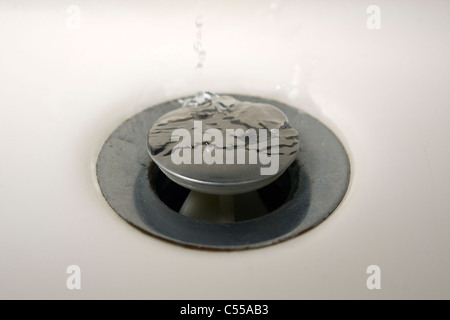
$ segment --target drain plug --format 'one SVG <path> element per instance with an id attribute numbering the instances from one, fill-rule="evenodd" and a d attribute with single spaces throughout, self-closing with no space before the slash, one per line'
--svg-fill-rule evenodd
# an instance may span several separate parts
<path id="1" fill-rule="evenodd" d="M 298 131 L 289 124 L 289 120 L 281 110 L 267 103 L 243 102 L 229 96 L 219 96 L 208 93 L 200 93 L 200 97 L 195 97 L 184 102 L 184 106 L 168 113 L 156 121 L 149 132 L 148 147 L 150 155 L 159 168 L 173 181 L 194 191 L 212 194 L 237 194 L 258 189 L 267 185 L 280 176 L 295 159 L 298 151 Z"/>
<path id="2" fill-rule="evenodd" d="M 346 151 L 336 136 L 326 127 L 317 120 L 297 109 L 281 103 L 261 98 L 240 95 L 216 96 L 211 94 L 203 100 L 186 99 L 181 109 L 178 101 L 170 101 L 147 109 L 121 124 L 105 142 L 97 160 L 97 174 L 99 185 L 106 200 L 119 215 L 134 226 L 150 234 L 184 245 L 199 248 L 234 250 L 266 246 L 295 236 L 317 225 L 332 213 L 344 196 L 349 184 L 350 166 Z M 275 162 L 276 174 L 265 174 Z M 225 128 L 236 129 L 228 136 Z M 255 158 L 264 160 L 254 164 Z M 255 130 L 236 131 L 240 128 Z"/>
<path id="3" fill-rule="evenodd" d="M 290 125 L 288 119 L 280 109 L 268 104 L 239 101 L 229 96 L 219 96 L 205 91 L 190 99 L 185 100 L 182 107 L 167 113 L 154 123 L 148 135 L 148 150 L 152 159 L 166 176 L 176 183 L 191 190 L 179 211 L 182 215 L 211 222 L 233 222 L 248 217 L 258 217 L 267 213 L 267 209 L 256 190 L 263 188 L 280 177 L 295 159 L 298 151 L 298 131 Z"/>

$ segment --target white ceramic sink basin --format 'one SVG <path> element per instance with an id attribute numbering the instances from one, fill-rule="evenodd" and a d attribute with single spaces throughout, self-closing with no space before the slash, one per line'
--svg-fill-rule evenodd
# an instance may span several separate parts
<path id="1" fill-rule="evenodd" d="M 450 198 L 449 104 L 450 57 L 450 1 L 376 1 L 380 13 L 381 29 L 369 29 L 366 22 L 372 15 L 367 1 L 278 1 L 223 1 L 219 3 L 185 0 L 169 4 L 158 1 L 111 2 L 49 1 L 38 4 L 27 1 L 0 1 L 0 140 L 0 299 L 46 298 L 253 299 L 349 298 L 450 298 Z M 108 135 L 125 119 L 152 105 L 196 92 L 201 87 L 212 91 L 261 96 L 280 101 L 302 109 L 328 125 L 341 139 L 349 152 L 352 168 L 350 189 L 338 209 L 318 227 L 292 240 L 262 249 L 234 252 L 216 252 L 187 249 L 150 237 L 127 224 L 107 205 L 98 188 L 95 171 L 98 152 Z M 194 19 L 201 14 L 203 18 L 202 41 L 206 54 L 203 69 L 195 69 L 198 57 L 193 48 L 197 30 Z M 369 265 L 378 265 L 381 270 L 381 290 L 369 290 L 366 285 Z M 66 284 L 70 264 L 81 268 L 81 290 L 69 290 Z"/>

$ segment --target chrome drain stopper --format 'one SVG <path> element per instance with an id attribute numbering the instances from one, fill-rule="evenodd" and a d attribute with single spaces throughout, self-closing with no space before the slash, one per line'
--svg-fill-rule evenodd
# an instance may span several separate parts
<path id="1" fill-rule="evenodd" d="M 182 107 L 177 99 L 148 108 L 123 123 L 109 136 L 99 154 L 97 162 L 97 176 L 99 185 L 105 199 L 115 212 L 132 225 L 149 234 L 184 246 L 222 250 L 236 250 L 262 247 L 292 238 L 318 225 L 332 213 L 342 200 L 348 188 L 350 176 L 350 163 L 344 147 L 334 133 L 319 121 L 298 109 L 279 102 L 257 97 L 230 94 L 218 96 L 208 93 L 196 97 L 184 99 Z M 241 203 L 243 212 L 252 205 L 248 199 L 249 191 L 260 198 L 266 211 L 264 215 L 241 217 L 232 221 L 212 222 L 183 215 L 183 211 L 189 195 L 210 193 L 215 198 L 231 197 Z"/>
<path id="2" fill-rule="evenodd" d="M 229 96 L 220 96 L 205 92 L 184 101 L 183 106 L 164 115 L 155 122 L 148 135 L 148 148 L 150 156 L 162 171 L 173 181 L 194 191 L 211 194 L 238 194 L 260 189 L 277 179 L 295 159 L 298 151 L 298 132 L 290 125 L 287 117 L 280 109 L 266 103 L 243 102 Z"/>

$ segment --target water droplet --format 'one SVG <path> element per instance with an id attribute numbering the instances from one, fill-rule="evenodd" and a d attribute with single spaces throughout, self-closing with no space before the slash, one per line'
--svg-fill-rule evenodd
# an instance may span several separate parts
<path id="1" fill-rule="evenodd" d="M 208 98 L 209 96 L 204 92 L 197 92 L 194 99 L 200 102 L 202 102 Z"/>
<path id="2" fill-rule="evenodd" d="M 195 23 L 198 28 L 201 28 L 203 25 L 203 19 L 202 15 L 198 15 L 196 18 Z"/>
<path id="3" fill-rule="evenodd" d="M 182 105 L 185 107 L 194 107 L 203 106 L 209 103 L 214 103 L 214 102 L 219 96 L 211 92 L 207 91 L 199 91 L 201 92 L 197 92 L 195 96 L 184 100 L 182 100 Z"/>
<path id="4" fill-rule="evenodd" d="M 195 51 L 195 52 L 199 52 L 202 48 L 202 44 L 200 40 L 199 42 L 198 40 L 194 42 L 193 47 Z"/>

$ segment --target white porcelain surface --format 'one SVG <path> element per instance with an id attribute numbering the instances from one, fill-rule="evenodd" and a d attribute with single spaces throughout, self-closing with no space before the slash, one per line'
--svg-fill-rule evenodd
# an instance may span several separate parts
<path id="1" fill-rule="evenodd" d="M 450 298 L 450 149 L 450 90 L 450 1 L 383 0 L 373 1 L 180 1 L 168 3 L 161 1 L 33 1 L 5 0 L 0 3 L 0 298 L 138 298 L 187 299 L 370 298 Z M 192 93 L 203 86 L 212 91 L 259 95 L 291 104 L 312 114 L 332 128 L 349 149 L 353 171 L 349 192 L 339 208 L 320 226 L 293 240 L 267 248 L 240 252 L 215 252 L 186 249 L 148 236 L 129 226 L 106 204 L 97 187 L 95 173 L 96 156 L 109 133 L 126 118 L 151 105 Z M 195 17 L 203 14 L 202 42 L 207 53 L 203 70 L 194 70 L 198 59 L 192 45 L 196 36 Z M 73 264 L 80 266 L 82 273 L 82 290 L 68 290 L 66 268 Z M 367 290 L 366 267 L 380 265 L 382 290 Z M 367 6 L 377 4 L 381 11 L 381 30 L 369 30 L 366 25 Z M 75 23 L 71 4 L 80 9 L 79 26 Z"/>

